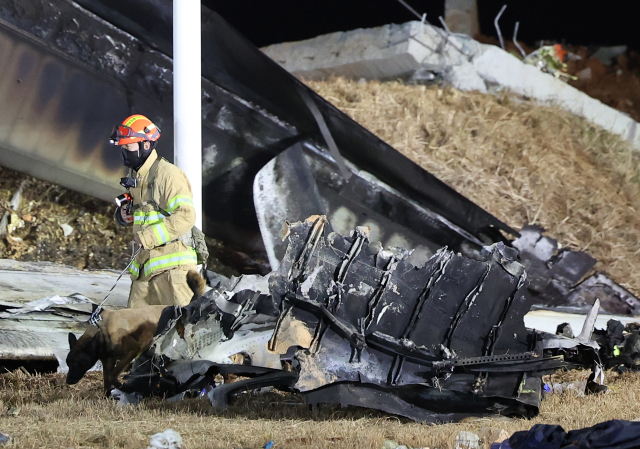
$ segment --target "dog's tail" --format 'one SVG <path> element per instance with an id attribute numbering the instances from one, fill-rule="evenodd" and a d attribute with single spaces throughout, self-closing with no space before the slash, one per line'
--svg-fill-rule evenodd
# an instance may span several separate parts
<path id="1" fill-rule="evenodd" d="M 193 291 L 194 295 L 191 301 L 192 302 L 200 297 L 204 294 L 206 285 L 204 280 L 198 272 L 194 270 L 190 270 L 187 274 L 187 283 L 192 291 Z"/>

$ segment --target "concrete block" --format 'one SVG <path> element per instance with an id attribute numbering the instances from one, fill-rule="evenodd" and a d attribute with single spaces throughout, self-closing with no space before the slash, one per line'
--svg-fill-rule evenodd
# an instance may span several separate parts
<path id="1" fill-rule="evenodd" d="M 332 76 L 341 76 L 358 79 L 392 79 L 415 70 L 419 65 L 414 56 L 408 52 L 408 36 L 412 33 L 413 22 L 401 25 L 386 25 L 382 27 L 370 29 L 361 29 L 345 32 L 333 33 L 302 41 L 278 44 L 263 48 L 262 51 L 290 72 L 301 78 L 310 79 L 324 79 Z"/>
<path id="2" fill-rule="evenodd" d="M 445 78 L 452 86 L 462 91 L 478 91 L 483 93 L 487 92 L 486 84 L 483 78 L 478 73 L 474 65 L 469 62 L 465 61 L 458 65 L 451 66 L 447 68 L 447 74 Z"/>
<path id="3" fill-rule="evenodd" d="M 392 24 L 376 28 L 333 33 L 302 41 L 277 44 L 262 48 L 263 52 L 291 73 L 301 78 L 318 80 L 334 76 L 342 76 L 354 79 L 370 79 L 387 80 L 407 77 L 426 62 L 443 65 L 445 58 L 437 52 L 442 43 L 442 37 L 435 28 L 414 21 L 399 25 Z"/>

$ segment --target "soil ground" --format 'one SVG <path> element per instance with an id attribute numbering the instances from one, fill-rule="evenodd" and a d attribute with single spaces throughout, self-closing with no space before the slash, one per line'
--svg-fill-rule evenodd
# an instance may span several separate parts
<path id="1" fill-rule="evenodd" d="M 469 419 L 456 424 L 424 425 L 363 409 L 326 406 L 313 410 L 301 404 L 301 398 L 295 394 L 275 392 L 259 395 L 249 394 L 241 396 L 228 410 L 214 410 L 207 400 L 197 398 L 171 403 L 157 399 L 148 399 L 135 406 L 119 407 L 115 400 L 99 398 L 102 374 L 92 373 L 75 386 L 66 385 L 62 374 L 29 375 L 20 370 L 0 375 L 0 430 L 14 439 L 15 448 L 95 448 L 106 447 L 138 449 L 147 447 L 151 435 L 172 428 L 183 436 L 185 449 L 242 448 L 260 449 L 269 441 L 274 441 L 274 448 L 318 448 L 379 449 L 387 438 L 414 448 L 422 447 L 451 449 L 460 431 L 478 432 L 485 427 L 504 429 L 510 436 L 514 431 L 527 430 L 536 423 L 559 424 L 566 430 L 586 427 L 611 419 L 635 419 L 640 417 L 640 374 L 608 374 L 609 394 L 580 397 L 572 390 L 547 396 L 537 417 L 531 420 L 513 419 L 497 416 L 491 419 Z M 589 373 L 583 370 L 554 374 L 552 382 L 585 380 Z"/>
<path id="2" fill-rule="evenodd" d="M 90 270 L 111 269 L 120 271 L 125 267 L 131 255 L 131 227 L 125 228 L 117 224 L 113 217 L 115 205 L 0 166 L 0 219 L 9 208 L 9 204 L 15 192 L 24 184 L 21 202 L 17 212 L 13 212 L 9 221 L 15 226 L 9 228 L 10 232 L 0 240 L 0 257 L 24 261 L 48 261 Z M 210 254 L 207 268 L 228 277 L 246 272 L 259 272 L 264 262 L 248 260 L 248 256 L 227 247 L 218 240 L 206 238 Z M 70 226 L 71 232 L 65 235 L 63 226 Z"/>

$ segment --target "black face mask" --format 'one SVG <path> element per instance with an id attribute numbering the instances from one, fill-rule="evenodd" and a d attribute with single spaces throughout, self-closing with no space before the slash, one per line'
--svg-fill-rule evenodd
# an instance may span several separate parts
<path id="1" fill-rule="evenodd" d="M 138 151 L 128 151 L 123 146 L 122 151 L 123 164 L 126 166 L 131 168 L 136 171 L 142 166 L 148 157 L 151 151 L 151 147 L 149 150 L 144 150 L 143 142 L 139 142 L 139 146 Z"/>

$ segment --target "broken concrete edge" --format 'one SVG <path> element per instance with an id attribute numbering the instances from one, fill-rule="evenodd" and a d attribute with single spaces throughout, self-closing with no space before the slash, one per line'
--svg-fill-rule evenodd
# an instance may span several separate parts
<path id="1" fill-rule="evenodd" d="M 623 113 L 606 105 L 547 73 L 543 73 L 535 67 L 494 45 L 482 44 L 467 36 L 456 34 L 447 34 L 440 28 L 414 21 L 399 25 L 391 24 L 376 28 L 333 33 L 302 41 L 277 44 L 262 48 L 263 52 L 297 77 L 310 80 L 320 80 L 338 76 L 354 79 L 375 79 L 379 80 L 408 79 L 412 74 L 421 69 L 443 72 L 448 83 L 459 90 L 487 92 L 496 91 L 491 86 L 498 86 L 514 93 L 532 98 L 544 105 L 556 105 L 595 124 L 629 141 L 635 149 L 640 149 L 640 135 L 638 123 Z"/>

